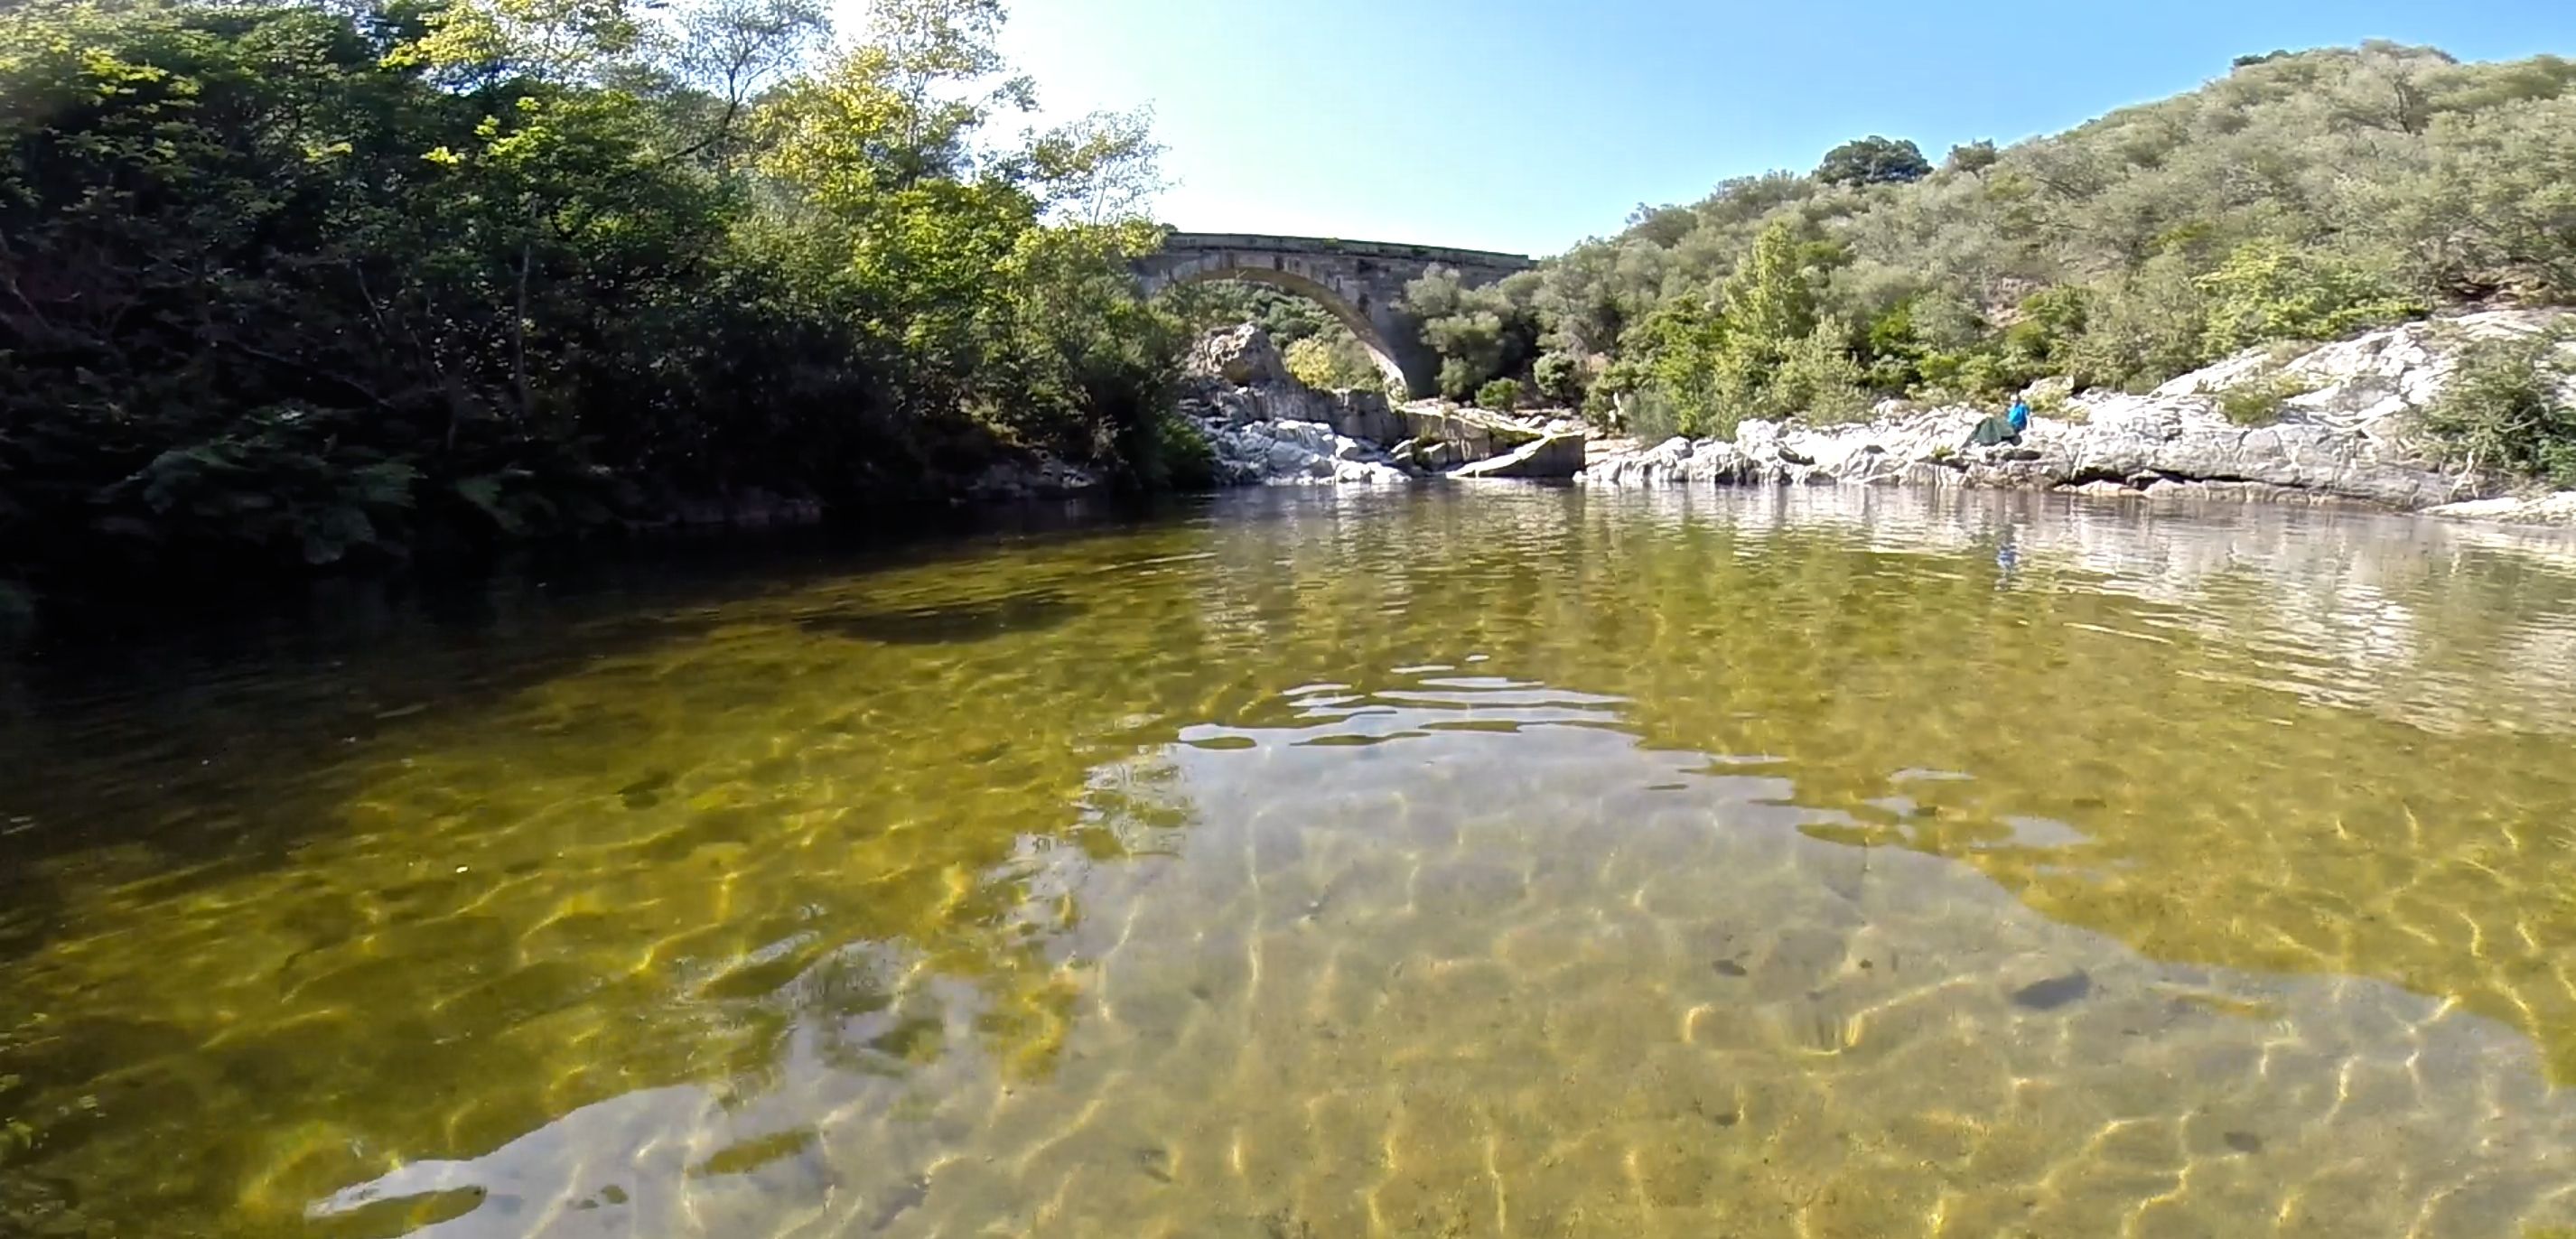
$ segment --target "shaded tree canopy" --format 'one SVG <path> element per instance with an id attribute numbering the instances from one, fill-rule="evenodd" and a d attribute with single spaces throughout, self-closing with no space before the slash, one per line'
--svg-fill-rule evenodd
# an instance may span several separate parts
<path id="1" fill-rule="evenodd" d="M 1013 132 L 1032 95 L 995 52 L 997 0 L 881 0 L 835 50 L 817 0 L 334 0 L 34 0 L 0 17 L 0 579 L 55 591 L 100 578 L 304 570 L 666 519 L 678 501 L 768 490 L 857 510 L 878 501 L 938 494 L 998 456 L 1043 449 L 1147 484 L 1156 478 L 1182 327 L 1134 295 L 1125 259 L 1157 241 L 1141 213 L 1158 179 L 1144 115 L 1101 115 L 1053 132 Z"/>

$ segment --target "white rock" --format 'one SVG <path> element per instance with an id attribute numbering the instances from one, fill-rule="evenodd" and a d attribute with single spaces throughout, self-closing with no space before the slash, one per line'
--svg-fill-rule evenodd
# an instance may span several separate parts
<path id="1" fill-rule="evenodd" d="M 2420 412 L 2440 395 L 2461 341 L 2538 332 L 2553 320 L 2550 312 L 2498 311 L 2385 329 L 2278 360 L 2270 349 L 2252 350 L 2165 384 L 2146 396 L 2091 391 L 2066 401 L 2074 419 L 2036 418 L 2020 444 L 1975 449 L 1964 442 L 1988 410 L 1952 408 L 1901 414 L 1881 405 L 1882 416 L 1868 424 L 1815 427 L 1747 419 L 1732 442 L 1672 442 L 1600 455 L 1579 478 L 1594 485 L 1647 486 L 1757 482 L 2061 487 L 2230 498 L 2300 498 L 2348 500 L 2417 509 L 2493 490 L 2494 478 L 2456 476 L 2431 457 L 2418 429 Z M 2235 425 L 2219 413 L 2218 396 L 2237 384 L 2285 377 L 2307 391 L 2283 399 L 2279 424 L 2260 428 Z M 2557 511 L 2544 505 L 2496 509 L 2535 514 Z"/>

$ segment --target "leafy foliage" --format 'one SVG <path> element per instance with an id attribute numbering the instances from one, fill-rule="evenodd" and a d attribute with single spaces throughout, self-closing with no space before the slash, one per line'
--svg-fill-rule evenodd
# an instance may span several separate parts
<path id="1" fill-rule="evenodd" d="M 1179 321 L 1130 292 L 1126 256 L 1155 243 L 1135 212 L 1156 183 L 1142 116 L 1106 116 L 1009 145 L 986 136 L 1030 99 L 994 53 L 995 0 L 883 0 L 862 36 L 820 61 L 827 33 L 814 0 L 701 0 L 682 8 L 607 0 L 391 0 L 327 6 L 270 1 L 34 0 L 0 20 L 0 453 L 0 572 L 45 588 L 103 576 L 309 568 L 657 519 L 677 496 L 766 488 L 853 506 L 934 491 L 1001 452 L 1040 447 L 1147 479 L 1167 441 L 1158 419 L 1180 350 Z"/>
<path id="2" fill-rule="evenodd" d="M 1379 390 L 1385 386 L 1386 380 L 1374 361 L 1346 329 L 1334 335 L 1312 335 L 1295 341 L 1282 350 L 1285 366 L 1293 377 L 1317 390 L 1362 389 Z"/>
<path id="3" fill-rule="evenodd" d="M 1944 169 L 1948 171 L 1973 175 L 1981 173 L 1999 161 L 2000 155 L 1994 143 L 1989 140 L 1979 140 L 1974 142 L 1953 146 L 1945 159 Z"/>
<path id="4" fill-rule="evenodd" d="M 2478 340 L 2464 350 L 2452 380 L 2426 418 L 2426 426 L 2458 462 L 2562 488 L 2576 488 L 2576 367 L 2556 339 L 2547 336 Z"/>
<path id="5" fill-rule="evenodd" d="M 1540 356 L 1533 364 L 1533 387 L 1541 397 L 1563 406 L 1574 406 L 1584 400 L 1586 385 L 1582 364 L 1577 358 L 1561 352 L 1552 352 Z"/>
<path id="6" fill-rule="evenodd" d="M 1476 394 L 1476 402 L 1479 407 L 1498 411 L 1510 411 L 1517 408 L 1521 402 L 1523 387 L 1516 379 L 1498 378 L 1482 384 Z"/>
<path id="7" fill-rule="evenodd" d="M 2576 62 L 2546 56 L 2502 64 L 2463 64 L 2433 49 L 2378 44 L 2249 58 L 2200 90 L 2006 148 L 1966 143 L 1931 171 L 1909 145 L 1878 137 L 1838 147 L 1812 175 L 1782 172 L 1727 181 L 1695 204 L 1638 207 L 1619 234 L 1578 244 L 1520 283 L 1415 302 L 1458 317 L 1431 337 L 1463 389 L 1518 369 L 1541 349 L 1583 359 L 1611 400 L 1666 411 L 1685 433 L 1725 433 L 1743 416 L 1850 416 L 1856 394 L 1939 400 L 1996 400 L 2052 375 L 2085 387 L 2144 388 L 2243 348 L 2278 340 L 2329 338 L 2470 300 L 2576 304 Z"/>
<path id="8" fill-rule="evenodd" d="M 2329 339 L 2360 329 L 2389 324 L 2427 313 L 2427 304 L 2402 292 L 2384 274 L 2365 271 L 2333 254 L 2294 248 L 2272 238 L 2258 238 L 2239 246 L 2214 269 L 2196 279 L 2209 300 L 2205 312 L 2206 352 L 2222 354 L 2267 341 Z"/>
<path id="9" fill-rule="evenodd" d="M 1917 145 L 1910 141 L 1872 135 L 1840 145 L 1828 152 L 1814 174 L 1816 180 L 1824 184 L 1848 186 L 1912 182 L 1930 174 L 1933 170 Z"/>
<path id="10" fill-rule="evenodd" d="M 2229 421 L 2242 426 L 2268 426 L 2278 422 L 2286 402 L 2313 389 L 2311 385 L 2286 375 L 2266 373 L 2232 384 L 2217 395 L 2219 410 Z"/>

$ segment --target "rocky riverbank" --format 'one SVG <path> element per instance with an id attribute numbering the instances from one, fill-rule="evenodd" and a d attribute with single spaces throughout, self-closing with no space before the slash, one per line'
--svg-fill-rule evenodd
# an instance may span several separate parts
<path id="1" fill-rule="evenodd" d="M 1247 324 L 1212 333 L 1198 342 L 1189 361 L 1180 410 L 1199 430 L 1212 449 L 1219 481 L 1227 485 L 1390 484 L 1437 477 L 1555 479 L 1570 478 L 1584 466 L 1586 437 L 1580 422 L 1529 420 L 1426 402 L 1394 405 L 1381 393 L 1364 390 L 1318 391 L 1289 374 L 1277 349 L 1262 328 Z"/>
<path id="2" fill-rule="evenodd" d="M 2555 316 L 2542 312 L 2495 311 L 2392 328 L 2306 350 L 2256 350 L 2174 380 L 2146 394 L 2034 392 L 2041 410 L 2020 443 L 1977 448 L 1967 442 L 1987 409 L 1882 407 L 1881 417 L 1863 424 L 1817 426 L 1747 420 L 1731 441 L 1682 439 L 1596 452 L 1578 480 L 1602 486 L 1843 483 L 2062 489 L 2109 495 L 2187 494 L 2244 499 L 2351 502 L 2482 518 L 2567 519 L 2576 499 L 2496 499 L 2502 480 L 2446 466 L 2421 431 L 2421 413 L 2440 396 L 2462 346 L 2475 339 L 2545 330 Z"/>

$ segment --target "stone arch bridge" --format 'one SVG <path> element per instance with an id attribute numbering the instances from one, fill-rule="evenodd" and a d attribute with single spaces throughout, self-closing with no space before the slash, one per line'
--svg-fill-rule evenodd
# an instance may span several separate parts
<path id="1" fill-rule="evenodd" d="M 1178 284 L 1229 279 L 1266 283 L 1317 302 L 1351 330 L 1391 380 L 1412 397 L 1435 395 L 1439 360 L 1422 339 L 1420 322 L 1401 305 L 1405 286 L 1437 267 L 1455 269 L 1466 287 L 1479 287 L 1535 265 L 1527 255 L 1428 246 L 1281 236 L 1171 232 L 1160 252 L 1134 260 L 1134 271 L 1148 296 Z"/>

